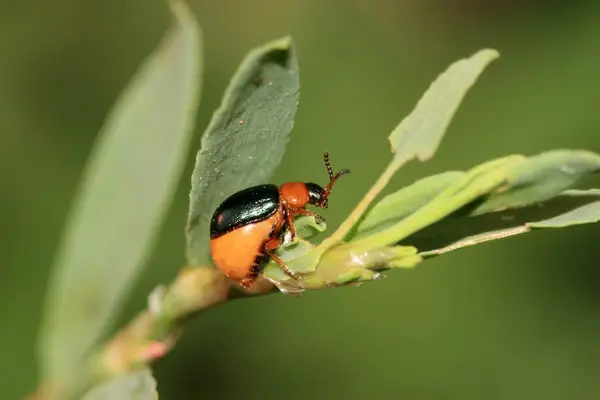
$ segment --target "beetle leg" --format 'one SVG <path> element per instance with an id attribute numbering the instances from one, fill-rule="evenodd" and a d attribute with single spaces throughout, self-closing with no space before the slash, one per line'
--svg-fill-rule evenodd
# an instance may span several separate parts
<path id="1" fill-rule="evenodd" d="M 318 220 L 320 220 L 325 223 L 325 218 L 320 215 L 319 215 L 308 210 L 303 208 L 297 208 L 290 211 L 291 219 L 293 220 L 294 215 L 299 215 L 310 216 L 314 217 Z"/>
<path id="2" fill-rule="evenodd" d="M 296 236 L 296 230 L 294 224 L 294 212 L 295 211 L 291 210 L 286 213 L 285 219 L 286 218 L 287 225 L 290 231 L 291 235 L 291 240 L 293 241 Z"/>
<path id="3" fill-rule="evenodd" d="M 281 241 L 278 237 L 274 237 L 265 243 L 264 248 L 265 253 L 271 257 L 283 270 L 289 277 L 295 279 L 299 279 L 286 265 L 284 261 L 274 254 L 273 255 L 273 251 L 278 248 L 281 243 Z"/>
<path id="4" fill-rule="evenodd" d="M 250 275 L 244 278 L 239 282 L 241 286 L 245 288 L 245 289 L 249 289 L 257 279 L 257 275 L 253 274 Z"/>

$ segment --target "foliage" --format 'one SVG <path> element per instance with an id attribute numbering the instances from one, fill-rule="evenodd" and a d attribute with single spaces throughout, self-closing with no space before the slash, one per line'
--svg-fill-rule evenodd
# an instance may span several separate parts
<path id="1" fill-rule="evenodd" d="M 155 51 L 145 62 L 118 99 L 106 121 L 87 166 L 55 262 L 46 302 L 47 307 L 41 335 L 40 362 L 44 379 L 68 390 L 81 384 L 76 373 L 86 361 L 88 354 L 106 332 L 124 297 L 141 271 L 153 246 L 181 174 L 190 140 L 200 91 L 200 32 L 196 22 L 182 2 L 174 2 L 170 5 L 176 21 Z"/>
<path id="2" fill-rule="evenodd" d="M 41 332 L 40 362 L 43 382 L 34 399 L 80 398 L 93 384 L 104 384 L 87 393 L 85 399 L 154 399 L 157 391 L 149 369 L 143 367 L 166 354 L 174 346 L 185 318 L 229 299 L 276 291 L 292 293 L 378 279 L 384 269 L 411 268 L 430 257 L 475 244 L 540 229 L 596 222 L 600 217 L 600 191 L 567 190 L 600 168 L 600 156 L 583 150 L 554 150 L 533 156 L 513 155 L 482 163 L 466 171 L 452 171 L 424 178 L 377 201 L 378 195 L 398 169 L 413 159 L 424 161 L 433 156 L 462 99 L 488 65 L 499 56 L 497 51 L 486 49 L 451 65 L 428 89 L 415 108 L 389 136 L 393 154 L 387 168 L 340 227 L 318 245 L 309 241 L 314 233 L 324 231 L 325 225 L 305 216 L 297 221 L 299 237 L 287 241 L 277 252 L 301 279 L 290 279 L 271 261 L 262 272 L 265 279 L 251 293 L 232 286 L 210 263 L 207 232 L 209 219 L 216 206 L 227 196 L 245 187 L 267 181 L 282 159 L 292 128 L 299 97 L 299 72 L 294 46 L 289 37 L 273 41 L 250 52 L 239 68 L 204 135 L 192 176 L 187 237 L 188 264 L 169 287 L 160 287 L 150 296 L 149 307 L 107 343 L 101 341 L 122 301 L 140 271 L 152 247 L 182 169 L 199 98 L 201 61 L 201 33 L 185 4 L 173 0 L 171 7 L 176 21 L 164 40 L 142 67 L 112 109 L 88 165 L 56 259 L 49 288 L 45 321 Z"/>

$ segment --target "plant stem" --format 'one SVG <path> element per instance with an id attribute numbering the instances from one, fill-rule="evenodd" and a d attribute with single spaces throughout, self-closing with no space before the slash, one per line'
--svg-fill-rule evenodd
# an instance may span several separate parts
<path id="1" fill-rule="evenodd" d="M 109 377 L 125 373 L 162 357 L 173 345 L 178 337 L 181 321 L 199 312 L 226 301 L 230 290 L 230 284 L 225 276 L 217 269 L 209 267 L 183 268 L 173 283 L 164 293 L 162 299 L 158 299 L 158 309 L 153 310 L 152 307 L 144 311 L 110 341 L 102 347 L 95 358 L 98 362 L 96 370 L 99 377 Z"/>
<path id="2" fill-rule="evenodd" d="M 91 356 L 89 370 L 84 372 L 77 382 L 77 387 L 65 388 L 54 382 L 44 382 L 29 399 L 33 400 L 57 400 L 78 399 L 90 388 L 112 377 L 122 375 L 153 362 L 167 354 L 176 342 L 180 334 L 183 320 L 199 312 L 239 296 L 236 291 L 232 290 L 228 279 L 216 268 L 204 267 L 184 268 L 169 287 L 165 289 L 159 299 L 153 298 L 158 294 L 152 293 L 149 308 L 143 311 L 125 327 Z"/>
<path id="3" fill-rule="evenodd" d="M 524 225 L 514 227 L 486 233 L 465 238 L 451 244 L 438 249 L 427 251 L 419 254 L 424 258 L 428 258 L 441 255 L 451 251 L 454 251 L 463 248 L 483 243 L 488 241 L 500 239 L 526 233 L 531 231 L 530 225 L 526 224 Z"/>

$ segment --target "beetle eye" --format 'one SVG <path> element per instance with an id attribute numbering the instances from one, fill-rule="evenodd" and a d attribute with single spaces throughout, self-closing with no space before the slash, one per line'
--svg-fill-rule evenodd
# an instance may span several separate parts
<path id="1" fill-rule="evenodd" d="M 317 206 L 323 208 L 327 208 L 327 196 L 326 196 L 323 188 L 316 184 L 312 183 L 306 183 L 307 188 L 309 197 L 309 203 Z"/>
<path id="2" fill-rule="evenodd" d="M 318 204 L 322 201 L 322 197 L 320 193 L 316 192 L 309 191 L 309 203 L 313 204 L 314 205 Z"/>

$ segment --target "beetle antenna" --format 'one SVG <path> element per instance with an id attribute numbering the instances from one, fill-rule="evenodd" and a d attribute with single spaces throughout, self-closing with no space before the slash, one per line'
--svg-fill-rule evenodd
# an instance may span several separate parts
<path id="1" fill-rule="evenodd" d="M 330 181 L 333 180 L 334 174 L 333 176 L 333 172 L 330 161 L 328 151 L 325 151 L 324 154 L 324 162 L 327 169 Z"/>
<path id="2" fill-rule="evenodd" d="M 350 173 L 350 169 L 344 169 L 338 172 L 334 175 L 329 158 L 329 154 L 326 150 L 324 154 L 324 159 L 325 165 L 327 169 L 330 181 L 325 187 L 324 190 L 327 197 L 328 197 L 330 193 L 334 183 L 343 175 Z"/>

